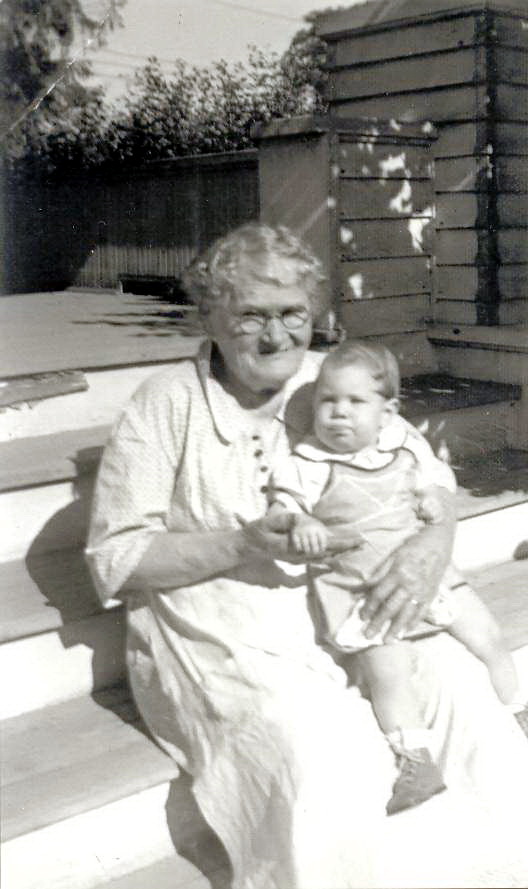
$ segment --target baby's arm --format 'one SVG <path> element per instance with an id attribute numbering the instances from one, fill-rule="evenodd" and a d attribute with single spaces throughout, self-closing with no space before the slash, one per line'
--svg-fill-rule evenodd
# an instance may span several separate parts
<path id="1" fill-rule="evenodd" d="M 286 515 L 290 518 L 289 533 L 292 546 L 296 553 L 305 555 L 307 559 L 321 557 L 325 552 L 328 542 L 328 532 L 324 524 L 309 514 L 302 510 L 292 497 L 291 504 L 287 504 L 286 499 L 287 495 L 282 494 L 280 501 L 276 500 L 272 503 L 268 511 L 268 515 Z"/>
<path id="2" fill-rule="evenodd" d="M 312 464 L 293 456 L 278 462 L 271 473 L 269 487 L 270 510 L 290 516 L 291 521 L 289 534 L 292 547 L 296 553 L 305 555 L 307 559 L 318 558 L 324 555 L 329 539 L 329 533 L 323 523 L 311 515 L 312 507 L 318 499 L 327 479 L 329 469 L 321 464 Z"/>

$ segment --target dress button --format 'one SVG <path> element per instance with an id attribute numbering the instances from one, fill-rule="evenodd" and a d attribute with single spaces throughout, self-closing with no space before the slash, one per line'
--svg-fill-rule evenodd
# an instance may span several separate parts
<path id="1" fill-rule="evenodd" d="M 260 489 L 261 492 L 263 493 L 267 493 L 269 489 L 268 486 L 262 486 Z"/>
<path id="2" fill-rule="evenodd" d="M 257 457 L 257 458 L 262 456 L 263 454 L 263 450 L 259 449 L 254 452 L 254 456 Z"/>
<path id="3" fill-rule="evenodd" d="M 261 472 L 267 472 L 269 468 L 270 467 L 265 466 L 261 466 L 260 469 Z"/>
<path id="4" fill-rule="evenodd" d="M 255 441 L 260 439 L 260 436 L 258 434 L 254 434 L 253 436 L 252 434 L 252 439 L 255 440 Z"/>

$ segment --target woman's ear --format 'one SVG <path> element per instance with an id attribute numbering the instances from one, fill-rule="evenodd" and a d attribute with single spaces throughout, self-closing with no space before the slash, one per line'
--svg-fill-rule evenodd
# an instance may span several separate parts
<path id="1" fill-rule="evenodd" d="M 388 425 L 392 419 L 394 415 L 399 413 L 400 402 L 398 398 L 394 397 L 395 398 L 386 399 L 383 410 L 381 420 L 383 428 Z"/>

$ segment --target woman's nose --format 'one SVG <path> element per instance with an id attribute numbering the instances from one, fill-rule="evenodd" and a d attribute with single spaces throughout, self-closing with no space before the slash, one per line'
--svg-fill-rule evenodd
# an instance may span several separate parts
<path id="1" fill-rule="evenodd" d="M 268 319 L 266 326 L 263 331 L 261 339 L 267 344 L 276 347 L 281 345 L 287 335 L 286 331 L 279 318 L 273 317 Z"/>

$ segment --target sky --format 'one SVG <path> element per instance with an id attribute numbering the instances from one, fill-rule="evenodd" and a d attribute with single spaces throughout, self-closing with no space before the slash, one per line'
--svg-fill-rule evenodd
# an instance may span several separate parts
<path id="1" fill-rule="evenodd" d="M 157 55 L 167 73 L 171 71 L 171 62 L 178 56 L 192 64 L 204 65 L 221 58 L 231 61 L 245 60 L 249 43 L 281 53 L 285 50 L 296 31 L 303 27 L 303 15 L 318 8 L 317 0 L 208 0 L 127 0 L 121 11 L 123 26 L 109 32 L 106 44 L 102 49 L 88 48 L 85 55 L 92 63 L 97 80 L 104 85 L 108 96 L 113 99 L 126 90 L 126 83 L 136 67 L 141 67 L 150 55 Z M 321 0 L 319 8 L 354 5 L 357 0 L 344 0 L 340 3 L 329 0 Z M 104 0 L 84 0 L 91 5 L 99 18 L 104 17 Z"/>

